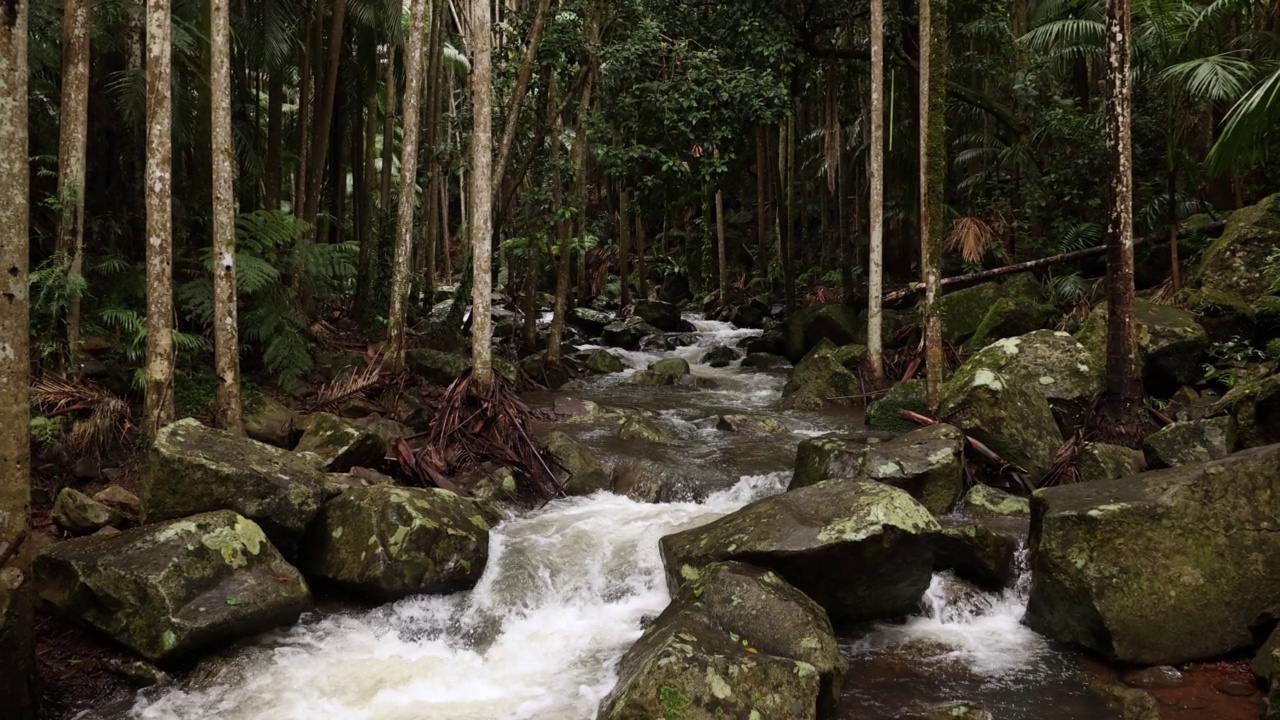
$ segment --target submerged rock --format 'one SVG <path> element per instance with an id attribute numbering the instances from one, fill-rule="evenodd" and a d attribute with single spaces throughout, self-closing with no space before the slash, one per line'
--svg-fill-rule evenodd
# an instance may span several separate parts
<path id="1" fill-rule="evenodd" d="M 775 570 L 823 606 L 838 621 L 847 622 L 898 617 L 911 613 L 929 584 L 932 571 L 932 536 L 941 530 L 931 514 L 903 490 L 870 481 L 831 480 L 761 500 L 704 526 L 664 537 L 660 544 L 670 586 L 699 578 L 705 565 L 724 560 L 745 560 Z"/>
<path id="2" fill-rule="evenodd" d="M 307 417 L 303 424 L 305 430 L 294 452 L 309 453 L 318 459 L 322 468 L 329 472 L 346 472 L 355 467 L 369 467 L 379 465 L 387 453 L 387 442 L 379 435 L 366 428 L 328 413 L 316 413 Z"/>
<path id="3" fill-rule="evenodd" d="M 588 495 L 608 488 L 610 480 L 609 473 L 592 450 L 580 442 L 557 430 L 542 438 L 543 444 L 552 455 L 563 470 L 557 472 L 557 478 L 568 495 Z"/>
<path id="4" fill-rule="evenodd" d="M 124 517 L 113 508 L 92 498 L 77 490 L 68 487 L 61 490 L 56 498 L 51 514 L 51 519 L 61 528 L 75 535 L 85 535 L 93 533 L 105 527 L 118 527 L 123 524 Z"/>
<path id="5" fill-rule="evenodd" d="M 617 435 L 619 439 L 627 441 L 637 441 L 661 444 L 673 444 L 677 441 L 673 435 L 643 418 L 637 417 L 630 417 L 623 421 Z"/>
<path id="6" fill-rule="evenodd" d="M 85 537 L 53 545 L 36 555 L 34 570 L 39 597 L 67 616 L 88 624 L 151 661 L 160 662 L 189 658 L 196 652 L 293 622 L 309 603 L 310 593 L 300 574 L 281 557 L 257 524 L 231 511 L 217 511 L 101 537 Z"/>
<path id="7" fill-rule="evenodd" d="M 1229 416 L 1204 420 L 1172 423 L 1146 438 L 1144 448 L 1147 461 L 1154 468 L 1166 468 L 1220 459 L 1229 455 L 1235 450 L 1237 436 L 1235 419 Z"/>
<path id="8" fill-rule="evenodd" d="M 771 417 L 737 414 L 720 415 L 716 427 L 720 431 L 740 433 L 753 433 L 775 435 L 784 434 L 788 432 L 787 428 L 779 419 Z"/>
<path id="9" fill-rule="evenodd" d="M 1206 463 L 1178 467 L 1119 480 L 1081 484 L 1041 490 L 1034 496 L 1031 544 L 1032 589 L 1026 622 L 1035 630 L 1055 640 L 1083 645 L 1118 661 L 1145 664 L 1169 664 L 1216 657 L 1255 643 L 1251 628 L 1280 599 L 1280 577 L 1270 559 L 1280 553 L 1280 496 L 1275 481 L 1280 475 L 1280 446 L 1269 446 Z"/>
<path id="10" fill-rule="evenodd" d="M 830 622 L 821 607 L 772 572 L 739 563 L 720 563 L 707 567 L 701 577 L 683 586 L 672 603 L 619 662 L 619 683 L 601 705 L 600 720 L 622 720 L 756 718 L 811 720 L 834 708 L 847 664 L 839 652 Z"/>
<path id="11" fill-rule="evenodd" d="M 382 485 L 351 490 L 327 502 L 313 525 L 303 557 L 303 567 L 307 574 L 368 596 L 389 600 L 417 593 L 449 592 L 469 588 L 479 579 L 487 562 L 489 530 L 503 518 L 489 503 L 460 497 L 446 490 L 397 487 Z"/>
<path id="12" fill-rule="evenodd" d="M 152 523 L 220 509 L 233 510 L 260 525 L 272 542 L 289 558 L 293 555 L 306 528 L 319 509 L 325 494 L 325 474 L 305 457 L 219 430 L 205 427 L 194 419 L 185 419 L 167 426 L 158 433 L 149 456 L 143 491 L 144 523 Z"/>

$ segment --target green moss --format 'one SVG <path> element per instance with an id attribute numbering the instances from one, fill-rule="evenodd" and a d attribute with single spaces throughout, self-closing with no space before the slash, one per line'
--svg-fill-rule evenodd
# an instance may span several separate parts
<path id="1" fill-rule="evenodd" d="M 912 379 L 896 383 L 883 398 L 870 406 L 867 413 L 867 425 L 875 429 L 896 432 L 908 432 L 918 427 L 915 423 L 902 419 L 898 414 L 899 409 L 928 415 L 930 410 L 926 401 L 926 386 L 924 381 Z"/>
<path id="2" fill-rule="evenodd" d="M 683 720 L 685 716 L 685 710 L 691 703 L 676 687 L 665 685 L 660 688 L 660 695 L 664 720 Z"/>

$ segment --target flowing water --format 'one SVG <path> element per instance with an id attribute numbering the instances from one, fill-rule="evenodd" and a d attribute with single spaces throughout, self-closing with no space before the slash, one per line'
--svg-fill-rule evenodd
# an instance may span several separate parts
<path id="1" fill-rule="evenodd" d="M 594 379 L 573 394 L 599 403 L 643 410 L 677 439 L 671 446 L 619 442 L 613 425 L 564 426 L 611 461 L 640 456 L 678 472 L 712 474 L 724 488 L 701 503 L 642 504 L 606 493 L 554 502 L 542 509 L 513 517 L 493 530 L 487 572 L 474 590 L 449 596 L 414 597 L 373 609 L 309 616 L 296 627 L 264 637 L 197 671 L 183 686 L 144 693 L 126 716 L 139 719 L 403 720 L 590 720 L 614 683 L 617 660 L 670 601 L 657 545 L 661 536 L 705 523 L 786 487 L 797 442 L 804 437 L 848 427 L 858 419 L 848 414 L 779 414 L 775 409 L 786 373 L 748 372 L 735 367 L 716 369 L 698 363 L 711 347 L 734 344 L 757 333 L 699 320 L 689 345 L 667 353 L 616 352 L 630 368 L 622 374 Z M 1113 717 L 1084 690 L 1085 681 L 1072 656 L 1055 649 L 1019 624 L 1026 600 L 1025 583 L 1000 595 L 979 592 L 948 576 L 937 575 L 918 615 L 902 624 L 871 626 L 845 639 L 851 667 L 839 718 L 893 719 L 937 701 L 970 700 L 983 704 L 1002 720 L 1104 720 Z M 715 380 L 716 388 L 698 391 L 626 385 L 624 378 L 658 358 L 675 356 L 689 360 L 695 374 Z M 766 437 L 717 431 L 718 416 L 727 413 L 768 414 L 781 420 L 790 432 Z"/>

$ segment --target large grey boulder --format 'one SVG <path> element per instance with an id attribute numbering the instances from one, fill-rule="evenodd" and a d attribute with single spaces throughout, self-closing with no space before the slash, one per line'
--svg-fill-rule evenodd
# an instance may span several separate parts
<path id="1" fill-rule="evenodd" d="M 381 463 L 387 452 L 387 442 L 378 434 L 368 428 L 328 413 L 315 413 L 304 419 L 302 426 L 305 430 L 294 452 L 309 453 L 317 459 L 323 469 L 329 472 L 345 473 L 356 467 L 374 467 Z"/>
<path id="2" fill-rule="evenodd" d="M 1203 289 L 1230 297 L 1245 305 L 1272 291 L 1271 281 L 1263 272 L 1280 241 L 1280 193 L 1265 199 L 1256 205 L 1244 208 L 1231 214 L 1222 235 L 1204 254 L 1193 281 Z"/>
<path id="3" fill-rule="evenodd" d="M 75 535 L 91 534 L 105 527 L 119 527 L 123 522 L 123 516 L 115 509 L 73 488 L 61 489 L 56 499 L 51 514 L 51 519 L 61 528 Z"/>
<path id="4" fill-rule="evenodd" d="M 676 305 L 667 302 L 650 300 L 642 300 L 635 303 L 633 309 L 633 316 L 641 319 L 648 324 L 665 332 L 674 332 L 680 330 L 682 320 L 679 309 Z"/>
<path id="5" fill-rule="evenodd" d="M 1237 443 L 1236 420 L 1230 415 L 1216 418 L 1172 423 L 1144 439 L 1144 449 L 1147 462 L 1154 468 L 1164 468 L 1197 463 L 1226 457 L 1234 451 Z"/>
<path id="6" fill-rule="evenodd" d="M 845 360 L 859 351 L 865 357 L 865 349 L 861 346 L 850 346 L 854 350 L 838 347 L 824 340 L 796 365 L 791 377 L 784 387 L 780 407 L 785 410 L 813 410 L 832 405 L 852 405 L 860 390 L 859 380 L 845 365 Z"/>
<path id="7" fill-rule="evenodd" d="M 1280 600 L 1280 574 L 1273 559 L 1280 555 L 1280 446 L 1268 446 L 1205 463 L 1183 466 L 1118 480 L 1078 484 L 1041 490 L 1034 494 L 1030 559 L 1033 583 L 1026 621 L 1032 628 L 1054 640 L 1082 645 L 1121 662 L 1140 664 L 1171 664 L 1216 657 L 1254 644 L 1253 627 Z"/>
<path id="8" fill-rule="evenodd" d="M 157 435 L 149 456 L 143 489 L 144 523 L 152 523 L 214 510 L 233 510 L 260 525 L 272 542 L 288 557 L 292 557 L 306 528 L 319 510 L 325 494 L 325 474 L 308 458 L 219 430 L 206 427 L 191 418 L 165 426 Z"/>
<path id="9" fill-rule="evenodd" d="M 246 399 L 242 415 L 246 434 L 252 439 L 289 450 L 296 421 L 296 414 L 289 408 L 273 398 L 259 394 L 253 394 Z"/>
<path id="10" fill-rule="evenodd" d="M 940 414 L 944 420 L 984 444 L 1006 461 L 1023 469 L 1034 484 L 1048 471 L 1062 442 L 1062 436 L 1048 400 L 1025 382 L 1013 376 L 974 364 L 975 358 L 964 366 L 944 385 Z"/>
<path id="11" fill-rule="evenodd" d="M 586 307 L 579 306 L 570 311 L 567 318 L 569 324 L 581 330 L 588 335 L 598 336 L 604 328 L 616 320 L 613 315 Z"/>
<path id="12" fill-rule="evenodd" d="M 80 538 L 52 545 L 36 555 L 34 567 L 38 596 L 60 613 L 90 625 L 149 660 L 162 663 L 186 659 L 205 649 L 293 622 L 309 604 L 310 592 L 300 573 L 283 559 L 257 524 L 231 511 L 217 511 L 110 535 Z"/>
<path id="13" fill-rule="evenodd" d="M 1079 481 L 1086 482 L 1116 479 L 1137 474 L 1146 469 L 1146 461 L 1143 452 L 1122 446 L 1093 442 L 1085 444 L 1078 456 L 1076 465 L 1079 472 Z"/>
<path id="14" fill-rule="evenodd" d="M 930 582 L 933 561 L 931 541 L 940 528 L 930 512 L 901 489 L 870 481 L 831 480 L 755 502 L 708 525 L 664 537 L 659 544 L 671 587 L 699 578 L 705 565 L 724 560 L 743 560 L 772 569 L 821 604 L 838 623 L 898 617 L 911 613 Z"/>
<path id="15" fill-rule="evenodd" d="M 1143 367 L 1144 380 L 1148 387 L 1159 389 L 1169 389 L 1169 393 L 1181 386 L 1193 383 L 1200 375 L 1200 358 L 1210 344 L 1205 330 L 1191 313 L 1169 305 L 1163 305 L 1144 300 L 1136 300 L 1134 304 L 1134 316 L 1139 354 Z M 1105 356 L 1107 311 L 1107 303 L 1100 303 L 1094 310 L 1077 335 L 1080 341 L 1096 359 L 1096 363 L 1102 363 Z"/>
<path id="16" fill-rule="evenodd" d="M 627 350 L 637 350 L 646 338 L 662 335 L 662 331 L 637 317 L 633 317 L 623 321 L 619 321 L 612 323 L 604 328 L 601 333 L 602 340 L 607 345 Z"/>
<path id="17" fill-rule="evenodd" d="M 893 440 L 897 436 L 892 433 L 863 430 L 844 433 L 832 433 L 804 439 L 798 445 L 793 475 L 788 488 L 792 490 L 816 484 L 824 480 L 838 478 L 857 478 L 862 471 L 863 459 L 868 446 Z"/>
<path id="18" fill-rule="evenodd" d="M 482 574 L 488 557 L 489 529 L 503 518 L 490 503 L 460 497 L 446 490 L 380 485 L 350 490 L 327 502 L 313 525 L 303 556 L 302 567 L 310 575 L 364 595 L 382 599 L 393 599 L 412 594 L 455 591 L 472 587 Z"/>
<path id="19" fill-rule="evenodd" d="M 652 720 L 663 718 L 702 720 L 766 718 L 812 720 L 834 708 L 847 664 L 840 654 L 829 619 L 823 609 L 773 572 L 739 563 L 719 563 L 707 567 L 701 577 L 683 586 L 669 607 L 620 661 L 618 685 L 601 704 L 600 720 Z"/>
<path id="20" fill-rule="evenodd" d="M 434 384 L 448 386 L 470 367 L 469 359 L 458 354 L 423 348 L 405 351 L 405 363 L 408 370 Z"/>
<path id="21" fill-rule="evenodd" d="M 562 483 L 567 495 L 588 495 L 608 488 L 610 483 L 610 474 L 592 450 L 582 443 L 559 431 L 553 431 L 542 438 L 543 444 L 556 460 L 560 467 L 557 471 L 557 480 Z"/>

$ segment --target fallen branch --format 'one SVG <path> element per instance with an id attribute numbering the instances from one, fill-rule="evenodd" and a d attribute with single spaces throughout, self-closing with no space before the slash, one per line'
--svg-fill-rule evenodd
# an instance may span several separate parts
<path id="1" fill-rule="evenodd" d="M 967 445 L 980 455 L 990 462 L 1000 467 L 1001 471 L 1008 471 L 1019 483 L 1023 488 L 1030 492 L 1035 490 L 1025 475 L 1025 471 L 1016 465 L 1008 462 L 979 440 L 968 435 L 964 434 Z M 898 416 L 903 419 L 923 426 L 938 425 L 939 421 L 903 408 L 898 410 Z"/>

